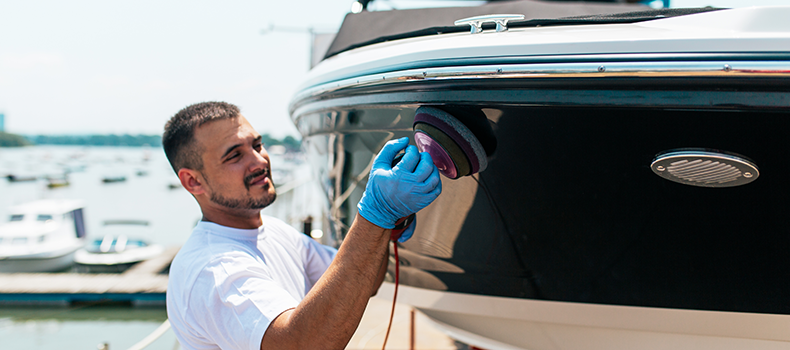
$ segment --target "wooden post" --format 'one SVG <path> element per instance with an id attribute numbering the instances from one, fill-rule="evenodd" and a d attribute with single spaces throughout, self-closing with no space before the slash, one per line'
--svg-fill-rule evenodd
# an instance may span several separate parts
<path id="1" fill-rule="evenodd" d="M 312 227 L 312 223 L 313 219 L 312 216 L 308 216 L 308 217 L 304 219 L 303 224 L 303 233 L 308 236 L 311 236 Z"/>
<path id="2" fill-rule="evenodd" d="M 412 308 L 410 312 L 410 345 L 409 349 L 411 350 L 415 350 L 415 312 L 413 308 Z"/>

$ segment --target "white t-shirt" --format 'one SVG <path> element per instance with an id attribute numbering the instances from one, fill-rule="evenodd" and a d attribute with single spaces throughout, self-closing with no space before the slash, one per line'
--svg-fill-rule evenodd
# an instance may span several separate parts
<path id="1" fill-rule="evenodd" d="M 263 336 L 271 321 L 287 309 L 296 307 L 329 266 L 337 251 L 333 248 L 321 245 L 278 219 L 262 215 L 263 225 L 257 229 L 235 229 L 208 222 L 200 221 L 171 264 L 167 294 L 167 313 L 176 335 L 183 349 L 241 349 L 258 350 Z"/>

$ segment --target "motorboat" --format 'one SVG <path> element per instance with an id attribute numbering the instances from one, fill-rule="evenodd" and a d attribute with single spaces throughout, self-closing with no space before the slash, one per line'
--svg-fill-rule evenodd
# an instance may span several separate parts
<path id="1" fill-rule="evenodd" d="M 67 175 L 63 174 L 65 175 L 58 177 L 53 177 L 47 176 L 46 179 L 47 183 L 46 186 L 51 189 L 66 187 L 70 185 L 70 182 Z"/>
<path id="2" fill-rule="evenodd" d="M 21 176 L 13 174 L 8 174 L 9 175 L 6 175 L 7 180 L 12 183 L 17 182 L 27 182 L 36 181 L 38 177 L 34 176 Z"/>
<path id="3" fill-rule="evenodd" d="M 85 245 L 85 226 L 83 210 L 84 206 L 81 201 L 70 200 L 45 199 L 31 202 L 9 208 L 10 215 L 8 222 L 0 226 L 0 272 L 4 273 L 19 272 L 50 272 L 66 270 L 72 266 L 75 252 Z"/>
<path id="4" fill-rule="evenodd" d="M 121 175 L 115 175 L 113 176 L 106 176 L 102 178 L 102 182 L 106 184 L 107 183 L 117 183 L 124 182 L 127 180 L 125 176 Z"/>
<path id="5" fill-rule="evenodd" d="M 84 248 L 77 251 L 75 255 L 76 272 L 105 273 L 120 273 L 138 263 L 161 255 L 165 250 L 164 246 L 157 244 L 150 244 L 144 240 L 133 238 L 136 232 L 139 237 L 140 231 L 150 224 L 144 220 L 106 220 L 104 224 L 105 228 L 109 226 L 121 229 L 114 234 L 107 231 L 101 239 L 96 239 L 88 243 Z"/>
<path id="6" fill-rule="evenodd" d="M 453 180 L 442 176 L 442 196 L 417 214 L 415 236 L 398 247 L 400 274 L 398 301 L 421 311 L 454 339 L 484 349 L 790 349 L 790 275 L 790 239 L 783 213 L 790 203 L 784 192 L 790 189 L 786 139 L 790 124 L 790 7 L 655 9 L 626 4 L 523 1 L 491 2 L 478 6 L 351 13 L 290 101 L 290 116 L 303 137 L 303 145 L 328 198 L 326 229 L 340 243 L 357 212 L 373 158 L 388 140 L 406 136 L 415 144 L 416 112 L 425 107 L 439 109 L 467 127 L 483 147 L 486 170 Z M 385 283 L 379 295 L 391 295 L 392 283 Z M 471 162 L 470 154 L 461 148 L 461 157 Z"/>

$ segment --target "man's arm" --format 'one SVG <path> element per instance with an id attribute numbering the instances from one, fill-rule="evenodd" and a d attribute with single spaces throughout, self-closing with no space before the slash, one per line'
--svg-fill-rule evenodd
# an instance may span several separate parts
<path id="1" fill-rule="evenodd" d="M 384 260 L 383 258 L 374 287 L 373 294 L 372 292 L 371 297 L 375 296 L 383 283 L 386 276 L 388 269 L 389 255 L 389 245 L 385 252 Z"/>
<path id="2" fill-rule="evenodd" d="M 279 315 L 269 326 L 262 339 L 261 349 L 341 349 L 345 347 L 358 326 L 370 296 L 374 294 L 383 280 L 388 256 L 388 243 L 391 230 L 381 228 L 368 221 L 360 215 L 357 215 L 334 260 L 324 274 L 296 308 L 288 310 Z"/>
<path id="3" fill-rule="evenodd" d="M 285 311 L 273 320 L 264 334 L 260 349 L 341 349 L 345 347 L 359 324 L 369 298 L 379 287 L 385 272 L 391 230 L 400 219 L 418 211 L 431 203 L 441 193 L 441 183 L 438 170 L 427 152 L 419 153 L 415 146 L 408 146 L 408 138 L 389 141 L 374 160 L 365 190 L 358 204 L 358 213 L 335 258 L 323 275 L 296 308 Z M 404 157 L 395 165 L 391 166 L 396 154 L 405 149 Z"/>
<path id="4" fill-rule="evenodd" d="M 377 292 L 382 284 L 385 278 L 386 274 L 388 270 L 388 266 L 390 251 L 389 246 L 385 253 L 387 253 L 382 263 L 381 268 L 376 284 L 376 288 L 371 296 L 375 296 Z M 414 218 L 407 228 L 398 235 L 396 245 L 398 241 L 399 242 L 404 242 L 408 240 L 413 234 L 416 227 L 416 218 Z M 394 239 L 392 235 L 390 239 Z"/>

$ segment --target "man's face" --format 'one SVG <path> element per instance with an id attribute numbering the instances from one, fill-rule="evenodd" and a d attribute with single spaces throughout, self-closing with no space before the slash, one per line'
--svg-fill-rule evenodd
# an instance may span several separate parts
<path id="1" fill-rule="evenodd" d="M 228 209 L 261 209 L 272 203 L 276 197 L 275 189 L 271 179 L 270 162 L 269 157 L 261 142 L 261 137 L 243 116 L 212 121 L 198 127 L 195 131 L 195 140 L 202 153 L 203 168 L 200 172 L 203 176 L 206 191 L 211 202 Z"/>

